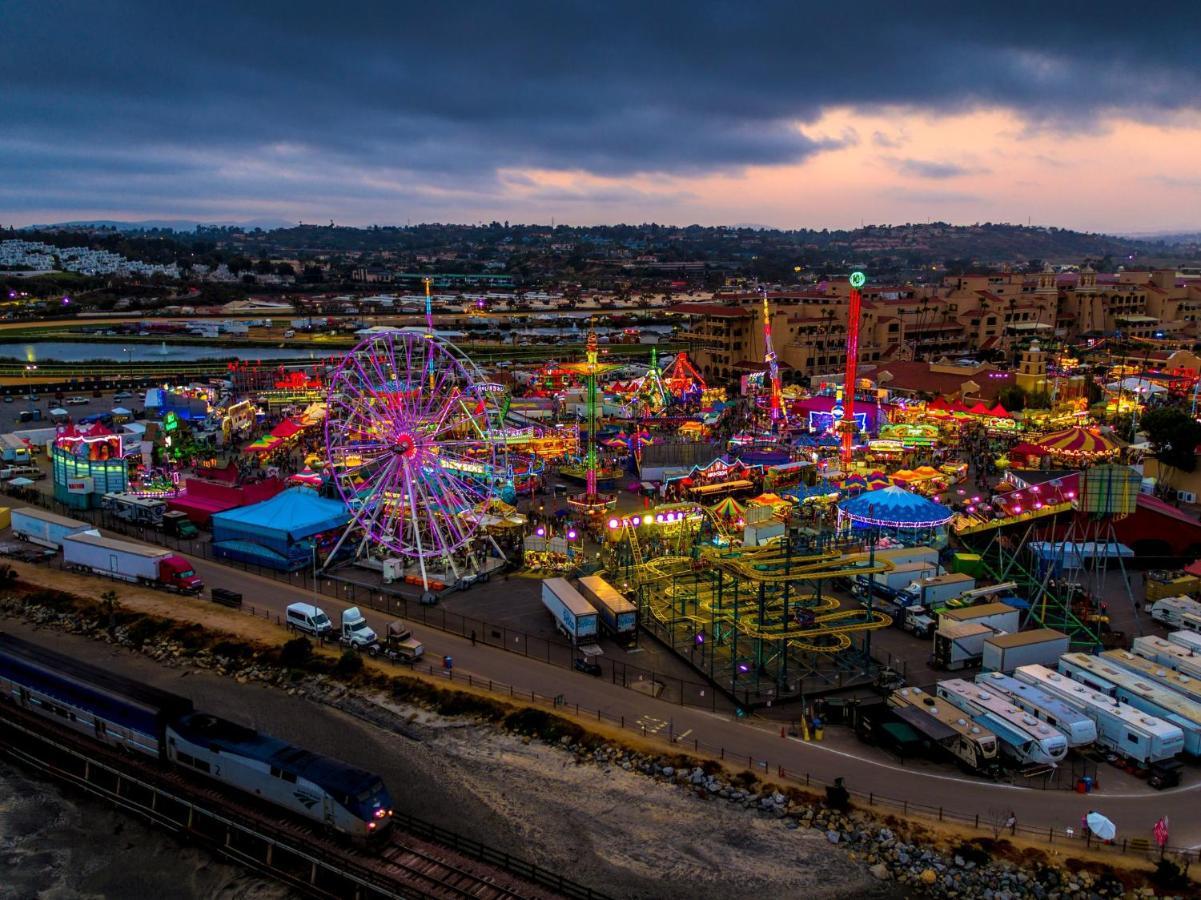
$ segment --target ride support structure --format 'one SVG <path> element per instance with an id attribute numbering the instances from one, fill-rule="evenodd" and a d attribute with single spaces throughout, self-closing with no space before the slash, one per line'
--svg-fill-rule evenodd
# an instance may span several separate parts
<path id="1" fill-rule="evenodd" d="M 856 271 L 851 274 L 850 279 L 851 288 L 848 315 L 847 357 L 843 393 L 843 416 L 841 424 L 842 439 L 841 458 L 844 473 L 848 472 L 852 460 L 855 431 L 854 411 L 858 361 L 859 337 L 862 309 L 861 287 L 867 282 L 864 273 Z"/>
<path id="2" fill-rule="evenodd" d="M 765 345 L 765 362 L 768 367 L 768 375 L 770 383 L 770 421 L 773 433 L 787 424 L 787 414 L 783 404 L 781 383 L 779 371 L 778 358 L 773 346 L 771 331 L 771 315 L 767 291 L 765 287 L 762 291 L 762 315 Z"/>

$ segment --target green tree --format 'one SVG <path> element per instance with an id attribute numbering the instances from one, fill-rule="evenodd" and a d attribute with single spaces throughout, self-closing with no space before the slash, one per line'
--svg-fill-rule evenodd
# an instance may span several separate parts
<path id="1" fill-rule="evenodd" d="M 1005 409 L 1010 412 L 1015 412 L 1022 411 L 1027 406 L 1027 395 L 1025 390 L 1017 384 L 1007 386 L 1000 391 L 998 395 L 998 400 Z"/>
<path id="2" fill-rule="evenodd" d="M 1195 471 L 1197 464 L 1196 449 L 1201 443 L 1201 425 L 1180 407 L 1162 407 L 1147 412 L 1141 422 L 1141 428 L 1146 434 L 1156 456 L 1160 462 L 1186 472 Z"/>

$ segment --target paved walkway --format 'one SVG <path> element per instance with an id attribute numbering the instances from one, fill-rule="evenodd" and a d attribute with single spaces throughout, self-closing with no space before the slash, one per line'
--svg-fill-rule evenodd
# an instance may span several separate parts
<path id="1" fill-rule="evenodd" d="M 727 760 L 745 760 L 774 773 L 780 768 L 827 783 L 842 775 L 851 789 L 929 806 L 944 805 L 949 811 L 991 819 L 1014 812 L 1022 826 L 1054 829 L 1061 836 L 1066 828 L 1078 829 L 1082 815 L 1094 808 L 1115 820 L 1121 837 L 1151 837 L 1151 828 L 1161 815 L 1171 816 L 1173 846 L 1201 846 L 1201 817 L 1196 816 L 1201 787 L 1191 768 L 1185 773 L 1194 783 L 1159 793 L 1138 785 L 1138 790 L 1105 791 L 1107 767 L 1101 767 L 1102 790 L 1088 797 L 1062 790 L 1043 790 L 990 782 L 921 763 L 900 764 L 836 731 L 822 744 L 780 737 L 779 725 L 759 720 L 740 720 L 726 715 L 667 703 L 587 675 L 567 670 L 417 625 L 413 632 L 425 645 L 428 660 L 436 666 L 444 655 L 453 656 L 455 678 L 489 679 L 549 697 L 561 696 L 568 712 L 576 707 L 646 729 L 648 736 L 676 741 L 682 751 L 721 747 Z M 269 579 L 210 562 L 196 561 L 196 568 L 207 584 L 242 592 L 247 602 L 281 617 L 288 603 L 313 599 L 311 594 Z M 322 595 L 316 602 L 335 619 L 346 605 Z M 378 633 L 387 622 L 372 621 Z"/>

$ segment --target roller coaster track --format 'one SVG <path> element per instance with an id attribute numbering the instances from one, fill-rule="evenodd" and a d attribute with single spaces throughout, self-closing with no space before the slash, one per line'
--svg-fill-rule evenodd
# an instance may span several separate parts
<path id="1" fill-rule="evenodd" d="M 651 613 L 661 621 L 684 619 L 703 626 L 717 620 L 732 626 L 741 634 L 754 639 L 786 642 L 790 647 L 807 652 L 833 653 L 848 649 L 852 643 L 849 634 L 886 627 L 892 624 L 892 618 L 885 613 L 855 609 L 841 610 L 837 598 L 825 597 L 801 604 L 807 612 L 830 611 L 815 617 L 811 626 L 759 623 L 759 601 L 750 598 L 734 602 L 726 601 L 718 605 L 714 586 L 710 583 L 687 592 L 696 605 L 694 612 L 681 612 L 674 602 L 683 596 L 670 587 L 650 599 Z M 773 605 L 781 601 L 777 590 L 790 582 L 819 580 L 890 571 L 894 565 L 888 560 L 871 561 L 867 553 L 844 555 L 833 553 L 787 559 L 776 547 L 755 551 L 748 551 L 740 556 L 716 551 L 702 551 L 701 560 L 680 556 L 657 557 L 642 564 L 643 584 L 713 571 L 758 584 L 771 585 Z M 764 571 L 756 565 L 788 565 L 789 572 Z M 862 560 L 865 565 L 845 565 Z"/>

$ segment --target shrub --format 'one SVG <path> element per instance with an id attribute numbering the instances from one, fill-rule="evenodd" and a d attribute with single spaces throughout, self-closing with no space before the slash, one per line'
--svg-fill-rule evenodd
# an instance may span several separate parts
<path id="1" fill-rule="evenodd" d="M 279 657 L 280 664 L 285 667 L 292 668 L 302 668 L 312 659 L 312 644 L 306 637 L 299 637 L 288 641 L 282 646 Z"/>
<path id="2" fill-rule="evenodd" d="M 334 673 L 341 677 L 349 677 L 354 675 L 361 671 L 363 667 L 363 662 L 361 656 L 353 650 L 347 650 L 342 653 L 335 666 Z"/>

